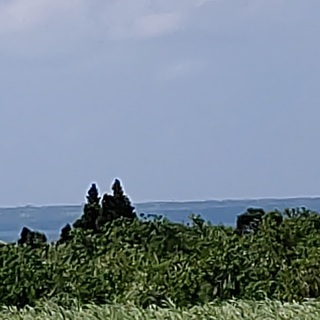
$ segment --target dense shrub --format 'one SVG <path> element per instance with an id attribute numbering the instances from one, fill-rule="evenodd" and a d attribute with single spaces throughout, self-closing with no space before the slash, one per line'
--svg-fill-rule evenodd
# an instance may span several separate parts
<path id="1" fill-rule="evenodd" d="M 105 194 L 101 200 L 95 183 L 89 189 L 83 215 L 74 223 L 73 228 L 68 224 L 62 229 L 58 243 L 47 244 L 45 235 L 24 227 L 17 244 L 0 245 L 0 304 L 21 307 L 48 299 L 67 306 L 75 300 L 83 304 L 92 303 L 98 304 L 131 302 L 143 308 L 153 304 L 160 305 L 169 300 L 178 307 L 187 307 L 197 304 L 202 305 L 211 301 L 227 300 L 234 298 L 259 300 L 267 298 L 285 301 L 301 300 L 320 297 L 320 215 L 304 208 L 286 209 L 283 213 L 276 211 L 266 213 L 263 209 L 250 208 L 238 217 L 236 227 L 214 226 L 202 220 L 200 216 L 191 215 L 191 223 L 186 225 L 172 222 L 161 217 L 138 219 L 128 197 L 124 194 L 120 181 L 116 179 L 112 187 L 113 195 Z"/>
<path id="2" fill-rule="evenodd" d="M 252 299 L 257 300 L 267 298 L 284 301 L 301 300 L 308 298 L 320 298 L 320 218 L 318 214 L 305 210 L 297 210 L 281 213 L 276 211 L 264 214 L 256 231 L 240 234 L 233 227 L 213 226 L 205 222 L 198 216 L 193 216 L 190 226 L 171 222 L 165 219 L 134 219 L 121 218 L 106 223 L 98 234 L 78 228 L 71 230 L 69 242 L 57 246 L 48 244 L 33 248 L 24 246 L 8 245 L 0 247 L 0 304 L 21 306 L 45 299 L 50 299 L 60 304 L 68 305 L 69 300 L 76 299 L 82 303 L 104 304 L 110 302 L 125 303 L 129 301 L 143 307 L 153 304 L 159 304 L 169 299 L 179 307 L 205 303 L 215 300 L 225 300 L 233 298 Z"/>
<path id="3" fill-rule="evenodd" d="M 47 238 L 46 238 L 45 234 L 35 231 L 31 231 L 29 228 L 25 227 L 23 227 L 21 232 L 19 240 L 16 242 L 20 245 L 26 245 L 30 247 L 35 248 L 41 246 L 47 242 Z"/>

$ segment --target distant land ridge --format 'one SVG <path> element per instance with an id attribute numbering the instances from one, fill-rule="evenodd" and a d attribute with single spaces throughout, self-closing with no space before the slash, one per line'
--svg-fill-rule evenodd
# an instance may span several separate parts
<path id="1" fill-rule="evenodd" d="M 266 212 L 274 209 L 283 210 L 287 208 L 305 207 L 308 209 L 320 212 L 320 197 L 294 197 L 292 198 L 271 198 L 249 199 L 231 199 L 215 200 L 193 201 L 155 201 L 139 203 L 134 204 L 138 215 L 139 213 L 162 215 L 174 222 L 184 222 L 188 221 L 188 216 L 192 214 L 199 214 L 206 220 L 216 224 L 235 225 L 236 216 L 244 212 L 249 207 L 263 208 Z M 58 239 L 62 227 L 67 223 L 72 223 L 82 215 L 83 205 L 29 205 L 16 207 L 0 207 L 0 240 L 8 242 L 15 241 L 18 239 L 22 227 L 26 226 L 31 229 L 40 231 L 45 233 L 50 241 Z"/>

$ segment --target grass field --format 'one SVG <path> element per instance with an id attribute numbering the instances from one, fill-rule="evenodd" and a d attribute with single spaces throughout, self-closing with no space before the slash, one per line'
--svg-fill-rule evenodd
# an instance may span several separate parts
<path id="1" fill-rule="evenodd" d="M 231 301 L 220 304 L 208 304 L 202 307 L 194 307 L 190 309 L 177 309 L 173 306 L 169 306 L 165 308 L 151 308 L 144 310 L 132 306 L 116 305 L 101 307 L 92 305 L 80 307 L 75 306 L 70 309 L 65 309 L 60 307 L 52 302 L 41 304 L 34 308 L 26 308 L 19 311 L 14 308 L 5 308 L 1 310 L 0 319 L 23 319 L 27 320 L 46 319 L 56 320 L 61 319 L 121 319 L 147 319 L 145 320 L 154 319 L 201 319 L 206 320 L 215 319 L 242 320 L 240 319 L 253 320 L 266 319 L 270 320 L 274 319 L 283 319 L 316 320 L 320 319 L 320 302 L 310 300 L 301 304 L 295 303 L 287 303 L 283 304 L 275 301 L 258 302 L 242 301 Z"/>

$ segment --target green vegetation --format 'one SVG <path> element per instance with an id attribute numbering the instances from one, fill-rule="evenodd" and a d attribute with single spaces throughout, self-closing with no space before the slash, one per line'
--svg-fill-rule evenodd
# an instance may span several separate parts
<path id="1" fill-rule="evenodd" d="M 183 311 L 183 319 L 199 317 L 217 319 L 223 315 L 229 318 L 246 319 L 263 317 L 266 313 L 271 320 L 270 312 L 280 315 L 277 319 L 287 319 L 285 314 L 297 314 L 298 319 L 303 319 L 303 312 L 309 315 L 308 319 L 312 319 L 313 314 L 319 315 L 319 302 L 300 305 L 280 305 L 280 302 L 302 302 L 306 299 L 319 299 L 320 292 L 320 217 L 317 213 L 304 209 L 288 209 L 283 212 L 276 211 L 267 213 L 260 209 L 249 209 L 238 217 L 236 228 L 211 225 L 193 214 L 188 225 L 173 223 L 163 218 L 137 217 L 128 197 L 124 195 L 120 182 L 116 180 L 112 188 L 114 194 L 100 197 L 96 185 L 92 185 L 88 193 L 83 215 L 72 226 L 66 225 L 61 231 L 59 242 L 49 244 L 36 232 L 24 229 L 17 244 L 0 245 L 0 305 L 19 308 L 14 313 L 17 318 L 21 312 L 33 319 L 38 318 L 54 319 L 56 313 L 73 313 L 85 319 L 96 313 L 104 318 L 113 311 L 115 317 L 123 318 L 123 313 L 135 314 L 137 319 L 144 308 L 146 318 L 154 318 L 181 319 Z M 174 310 L 149 310 L 150 306 L 162 306 L 175 305 Z M 258 303 L 267 299 L 279 301 Z M 22 310 L 27 305 L 36 309 Z M 225 303 L 233 299 L 243 302 Z M 245 300 L 257 301 L 248 304 Z M 75 310 L 74 301 L 79 305 Z M 222 304 L 217 307 L 212 302 Z M 91 310 L 85 309 L 90 304 Z"/>
<path id="2" fill-rule="evenodd" d="M 59 319 L 72 320 L 76 319 L 80 320 L 95 319 L 130 320 L 134 319 L 157 320 L 169 319 L 176 320 L 219 320 L 223 319 L 232 320 L 281 320 L 288 319 L 311 320 L 316 320 L 320 319 L 320 302 L 309 301 L 302 304 L 292 303 L 287 303 L 283 304 L 279 302 L 269 301 L 260 302 L 240 301 L 229 301 L 219 305 L 211 303 L 200 307 L 196 306 L 189 308 L 177 308 L 173 306 L 169 306 L 165 308 L 160 308 L 152 307 L 144 309 L 128 305 L 121 305 L 99 306 L 92 305 L 78 306 L 74 306 L 67 309 L 51 302 L 39 305 L 34 308 L 27 307 L 23 310 L 18 310 L 15 308 L 4 308 L 0 315 L 0 319 L 7 319 L 16 320 L 20 319 L 29 320 L 61 320 Z"/>

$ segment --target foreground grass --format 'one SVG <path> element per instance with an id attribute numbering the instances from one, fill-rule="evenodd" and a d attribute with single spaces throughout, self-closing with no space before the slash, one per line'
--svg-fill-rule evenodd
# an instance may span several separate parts
<path id="1" fill-rule="evenodd" d="M 162 308 L 151 307 L 145 310 L 133 306 L 117 305 L 106 306 L 102 307 L 91 305 L 80 307 L 75 306 L 69 309 L 65 309 L 52 302 L 41 304 L 34 308 L 27 307 L 19 311 L 15 308 L 3 308 L 0 313 L 0 319 L 28 319 L 32 320 L 41 319 L 55 320 L 62 319 L 120 319 L 201 319 L 218 319 L 239 320 L 244 319 L 249 320 L 270 319 L 306 319 L 310 320 L 315 319 L 320 319 L 320 302 L 310 301 L 302 303 L 282 303 L 275 301 L 256 302 L 244 301 L 231 301 L 220 304 L 207 304 L 202 307 L 194 307 L 190 309 L 177 309 L 173 306 Z"/>

